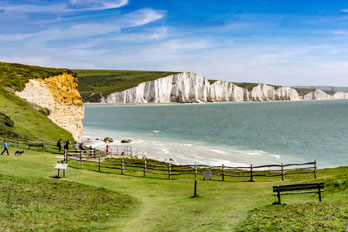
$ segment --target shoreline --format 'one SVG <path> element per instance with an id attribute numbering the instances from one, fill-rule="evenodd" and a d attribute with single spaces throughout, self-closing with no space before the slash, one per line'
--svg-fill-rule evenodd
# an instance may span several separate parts
<path id="1" fill-rule="evenodd" d="M 157 103 L 152 103 L 154 102 L 146 103 L 101 103 L 87 102 L 83 104 L 86 106 L 99 106 L 97 105 L 104 106 L 153 106 L 174 105 L 199 105 L 222 104 L 226 104 L 247 103 L 265 103 L 286 102 L 311 102 L 332 101 L 339 101 L 348 100 L 348 99 L 329 99 L 309 100 L 300 99 L 296 100 L 279 100 L 259 101 L 238 101 L 218 102 L 201 102 L 183 103 L 177 102 Z"/>

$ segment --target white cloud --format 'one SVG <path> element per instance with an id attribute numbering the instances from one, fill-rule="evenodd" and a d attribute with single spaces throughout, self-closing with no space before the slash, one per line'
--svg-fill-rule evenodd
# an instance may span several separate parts
<path id="1" fill-rule="evenodd" d="M 85 10 L 83 11 L 92 10 L 101 10 L 108 9 L 119 8 L 124 6 L 128 4 L 128 0 L 70 0 L 70 4 L 76 7 L 77 7 L 78 10 Z"/>
<path id="2" fill-rule="evenodd" d="M 165 12 L 148 8 L 144 8 L 144 9 L 137 10 L 130 13 L 124 15 L 120 18 L 116 20 L 116 23 L 121 27 L 130 27 L 141 26 L 163 18 L 165 16 Z"/>
<path id="3" fill-rule="evenodd" d="M 348 13 L 348 9 L 343 9 L 340 11 Z"/>
<path id="4" fill-rule="evenodd" d="M 124 6 L 128 4 L 128 0 L 71 0 L 58 4 L 49 4 L 44 5 L 44 3 L 38 4 L 6 4 L 0 5 L 0 11 L 9 12 L 34 13 L 66 13 L 70 12 L 89 11 L 93 11 L 109 9 L 119 8 Z"/>

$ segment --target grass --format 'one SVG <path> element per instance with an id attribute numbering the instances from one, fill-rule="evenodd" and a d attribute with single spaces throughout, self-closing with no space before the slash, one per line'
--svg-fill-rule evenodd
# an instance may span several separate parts
<path id="1" fill-rule="evenodd" d="M 0 175 L 0 231 L 92 231 L 110 229 L 106 222 L 111 218 L 118 217 L 119 213 L 128 208 L 131 203 L 131 197 L 120 194 L 101 188 L 97 188 L 73 182 L 39 178 L 27 178 L 12 176 Z"/>
<path id="2" fill-rule="evenodd" d="M 319 170 L 318 175 L 320 179 L 316 181 L 324 181 L 327 187 L 327 191 L 323 193 L 323 204 L 318 204 L 317 196 L 313 194 L 308 194 L 285 196 L 281 200 L 288 205 L 275 206 L 271 205 L 276 199 L 272 194 L 272 186 L 279 184 L 288 184 L 314 181 L 312 175 L 300 175 L 288 176 L 283 183 L 279 178 L 267 178 L 259 177 L 255 178 L 257 182 L 250 183 L 245 179 L 239 179 L 227 178 L 225 182 L 215 180 L 211 181 L 202 181 L 202 176 L 199 176 L 198 187 L 198 198 L 190 198 L 193 194 L 193 179 L 185 176 L 179 177 L 171 181 L 154 175 L 148 175 L 148 177 L 132 176 L 132 173 L 126 171 L 126 175 L 120 175 L 119 170 L 114 173 L 101 173 L 93 171 L 68 167 L 67 178 L 57 181 L 72 181 L 98 188 L 102 188 L 135 198 L 130 207 L 120 212 L 119 217 L 110 217 L 107 223 L 110 227 L 109 231 L 230 231 L 241 230 L 247 219 L 257 211 L 271 210 L 267 222 L 272 224 L 277 222 L 272 213 L 283 208 L 282 214 L 290 220 L 293 214 L 288 206 L 303 207 L 309 202 L 309 209 L 322 210 L 327 210 L 327 207 L 344 206 L 339 202 L 345 202 L 347 181 L 344 174 L 348 172 L 348 168 L 344 167 L 340 168 Z M 57 173 L 53 168 L 57 159 L 49 153 L 30 152 L 26 151 L 23 157 L 0 156 L 0 174 L 18 176 L 29 178 L 43 178 L 48 180 Z M 285 219 L 279 224 L 285 228 Z"/>
<path id="3" fill-rule="evenodd" d="M 14 136 L 19 135 L 25 138 L 34 138 L 38 139 L 43 140 L 55 141 L 61 138 L 65 141 L 65 139 L 69 139 L 73 141 L 71 134 L 65 130 L 59 127 L 48 119 L 46 116 L 34 108 L 34 106 L 23 100 L 11 93 L 0 89 L 0 112 L 5 115 L 13 122 L 13 126 L 9 126 L 2 122 L 4 117 L 0 117 L 0 135 L 10 136 Z"/>
<path id="4" fill-rule="evenodd" d="M 30 79 L 43 78 L 43 79 L 49 77 L 62 74 L 67 73 L 75 75 L 72 71 L 67 69 L 63 69 L 49 68 L 36 66 L 26 65 L 14 63 L 8 63 L 0 62 L 0 87 L 7 87 L 11 89 L 16 91 L 20 91 L 24 89 L 25 85 Z"/>
<path id="5" fill-rule="evenodd" d="M 151 81 L 167 76 L 177 73 L 177 72 L 146 71 L 139 71 L 117 70 L 72 70 L 78 75 L 79 85 L 79 91 L 84 102 L 97 102 L 103 97 L 107 95 L 115 92 L 119 92 L 127 89 L 135 87 L 143 82 Z"/>

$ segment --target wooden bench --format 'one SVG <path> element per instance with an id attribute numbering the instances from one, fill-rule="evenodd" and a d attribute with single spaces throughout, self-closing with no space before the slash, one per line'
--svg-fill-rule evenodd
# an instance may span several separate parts
<path id="1" fill-rule="evenodd" d="M 29 149 L 29 151 L 31 147 L 41 147 L 42 149 L 43 152 L 44 150 L 44 146 L 45 148 L 44 144 L 40 143 L 42 144 L 36 143 L 31 143 L 33 144 L 28 144 Z"/>
<path id="2" fill-rule="evenodd" d="M 287 185 L 281 185 L 273 186 L 273 195 L 278 197 L 278 204 L 281 204 L 281 200 L 280 196 L 283 195 L 300 194 L 313 193 L 317 193 L 319 197 L 319 202 L 321 202 L 321 192 L 323 192 L 324 187 L 324 183 L 322 182 L 318 183 L 299 184 Z M 304 190 L 306 191 L 301 191 Z"/>

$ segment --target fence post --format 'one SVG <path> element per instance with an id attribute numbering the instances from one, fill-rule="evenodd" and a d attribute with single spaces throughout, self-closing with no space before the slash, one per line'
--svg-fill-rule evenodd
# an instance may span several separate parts
<path id="1" fill-rule="evenodd" d="M 18 134 L 17 141 L 17 148 L 19 148 L 20 140 L 20 138 Z"/>
<path id="2" fill-rule="evenodd" d="M 122 157 L 121 162 L 121 175 L 124 175 L 124 160 Z"/>
<path id="3" fill-rule="evenodd" d="M 171 165 L 169 162 L 168 167 L 168 177 L 170 181 L 171 179 Z"/>
<path id="4" fill-rule="evenodd" d="M 195 173 L 194 188 L 194 196 L 192 197 L 196 197 L 197 195 L 197 166 L 195 163 Z"/>
<path id="5" fill-rule="evenodd" d="M 253 177 L 253 166 L 251 163 L 250 168 L 250 182 L 254 182 Z"/>
<path id="6" fill-rule="evenodd" d="M 44 140 L 42 140 L 42 152 L 44 152 Z"/>
<path id="7" fill-rule="evenodd" d="M 281 171 L 282 181 L 284 181 L 284 166 L 282 162 L 281 164 Z"/>
<path id="8" fill-rule="evenodd" d="M 99 160 L 98 158 L 99 164 L 98 171 L 101 172 L 101 157 L 99 155 Z"/>
<path id="9" fill-rule="evenodd" d="M 81 151 L 80 156 L 81 167 L 83 170 L 83 164 L 82 153 Z"/>
<path id="10" fill-rule="evenodd" d="M 146 160 L 144 160 L 144 177 L 146 177 Z"/>
<path id="11" fill-rule="evenodd" d="M 222 170 L 221 168 L 222 174 L 222 181 L 224 181 L 224 164 L 222 164 Z"/>
<path id="12" fill-rule="evenodd" d="M 314 178 L 317 179 L 317 160 L 314 160 Z"/>

